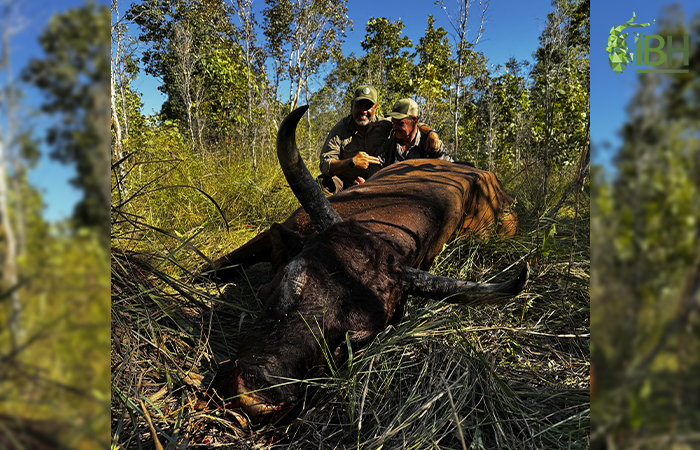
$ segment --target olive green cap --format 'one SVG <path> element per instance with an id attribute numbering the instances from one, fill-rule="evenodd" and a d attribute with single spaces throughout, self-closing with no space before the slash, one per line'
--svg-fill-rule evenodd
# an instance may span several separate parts
<path id="1" fill-rule="evenodd" d="M 357 88 L 354 93 L 353 101 L 368 100 L 375 104 L 377 103 L 377 93 L 376 89 L 370 86 L 366 85 L 362 85 Z"/>
<path id="2" fill-rule="evenodd" d="M 413 100 L 409 98 L 405 98 L 397 101 L 393 106 L 392 112 L 388 113 L 387 116 L 396 119 L 400 120 L 410 116 L 419 117 L 419 113 L 418 104 Z"/>

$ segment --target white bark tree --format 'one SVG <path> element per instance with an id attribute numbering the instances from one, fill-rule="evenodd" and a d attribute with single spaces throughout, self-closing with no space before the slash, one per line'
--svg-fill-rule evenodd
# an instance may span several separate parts
<path id="1" fill-rule="evenodd" d="M 549 15 L 540 39 L 540 47 L 535 54 L 537 61 L 533 71 L 536 82 L 533 90 L 535 99 L 543 106 L 543 124 L 542 163 L 543 171 L 541 189 L 542 199 L 538 208 L 538 214 L 542 213 L 546 208 L 549 189 L 549 181 L 551 170 L 550 166 L 552 153 L 552 133 L 555 126 L 554 121 L 556 98 L 564 69 L 568 63 L 566 56 L 566 37 L 565 30 L 569 20 L 564 13 L 559 2 L 552 5 L 556 8 Z"/>
<path id="2" fill-rule="evenodd" d="M 243 50 L 243 56 L 245 60 L 246 70 L 247 113 L 246 122 L 246 141 L 250 143 L 252 159 L 252 171 L 254 177 L 256 172 L 258 155 L 257 153 L 258 135 L 258 126 L 254 124 L 253 111 L 256 100 L 257 81 L 253 79 L 254 75 L 255 65 L 262 60 L 261 49 L 256 46 L 256 22 L 253 10 L 253 0 L 231 0 L 231 4 L 236 13 L 239 23 L 239 42 Z"/>
<path id="3" fill-rule="evenodd" d="M 114 145 L 112 149 L 112 156 L 114 161 L 121 161 L 123 157 L 123 152 L 122 148 L 123 140 L 122 129 L 116 106 L 116 100 L 115 87 L 118 82 L 118 67 L 123 55 L 122 48 L 124 37 L 124 31 L 118 9 L 118 4 L 117 0 L 112 0 L 112 4 L 111 9 L 113 21 L 111 27 L 111 36 L 112 40 L 111 55 L 111 84 L 110 94 L 111 116 L 111 123 L 114 133 Z M 119 163 L 117 167 L 116 180 L 117 178 L 117 185 L 123 197 L 126 197 L 127 191 L 125 184 L 126 178 L 126 171 L 123 163 Z M 126 136 L 128 139 L 128 123 L 125 108 L 122 108 L 125 131 Z"/>
<path id="4" fill-rule="evenodd" d="M 8 166 L 13 138 L 14 119 L 9 117 L 7 129 L 3 130 L 2 121 L 0 121 L 0 235 L 3 239 L 0 242 L 5 244 L 0 248 L 4 256 L 0 270 L 2 277 L 0 288 L 0 294 L 9 293 L 10 303 L 10 308 L 7 325 L 11 335 L 12 348 L 16 350 L 23 341 L 22 314 L 21 300 L 18 288 L 17 240 L 14 227 L 10 217 L 8 182 L 9 175 Z M 4 70 L 6 73 L 4 86 L 0 83 L 0 119 L 5 111 L 10 116 L 15 112 L 13 106 L 14 87 L 12 83 L 12 77 L 9 47 L 11 38 L 16 29 L 12 21 L 14 10 L 13 0 L 5 0 L 0 11 L 0 71 Z"/>
<path id="5" fill-rule="evenodd" d="M 287 62 L 285 72 L 290 82 L 289 91 L 289 111 L 294 110 L 298 105 L 302 92 L 309 89 L 313 79 L 318 73 L 321 66 L 330 60 L 334 53 L 339 52 L 345 36 L 345 29 L 353 25 L 347 14 L 346 0 L 268 0 L 269 6 L 264 12 L 266 18 L 265 31 L 271 56 Z"/>
<path id="6" fill-rule="evenodd" d="M 172 43 L 177 59 L 176 83 L 185 108 L 192 146 L 194 148 L 198 147 L 203 151 L 202 133 L 204 128 L 203 118 L 199 111 L 204 99 L 204 91 L 203 84 L 196 79 L 195 72 L 198 63 L 202 56 L 194 44 L 192 35 L 188 29 L 188 22 L 176 24 L 175 29 L 175 38 Z"/>
<path id="7" fill-rule="evenodd" d="M 465 87 L 465 78 L 469 76 L 471 61 L 470 55 L 471 51 L 478 43 L 483 34 L 485 18 L 490 4 L 490 0 L 479 0 L 477 13 L 479 22 L 475 37 L 470 41 L 467 36 L 469 31 L 467 27 L 470 9 L 474 6 L 475 0 L 457 0 L 457 10 L 451 13 L 445 5 L 445 0 L 439 0 L 438 4 L 445 12 L 454 31 L 451 35 L 454 45 L 456 56 L 456 68 L 452 76 L 453 82 L 451 109 L 453 124 L 453 130 L 455 142 L 454 154 L 455 158 L 459 147 L 459 123 L 463 115 L 463 111 L 468 99 L 464 97 Z"/>

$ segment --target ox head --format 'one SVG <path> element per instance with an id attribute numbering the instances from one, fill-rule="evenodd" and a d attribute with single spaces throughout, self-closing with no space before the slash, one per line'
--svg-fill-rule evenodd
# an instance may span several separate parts
<path id="1" fill-rule="evenodd" d="M 519 293 L 527 282 L 528 270 L 527 266 L 516 279 L 501 284 L 481 284 L 441 277 L 403 265 L 402 257 L 389 243 L 353 220 L 343 221 L 325 197 L 303 163 L 296 145 L 295 134 L 296 126 L 306 110 L 306 105 L 290 113 L 280 126 L 277 141 L 278 157 L 288 183 L 318 231 L 307 238 L 276 223 L 270 230 L 273 245 L 272 262 L 277 272 L 273 281 L 261 289 L 260 296 L 265 302 L 263 310 L 242 342 L 237 360 L 222 365 L 213 383 L 218 394 L 251 416 L 260 416 L 285 410 L 296 402 L 304 392 L 299 380 L 323 373 L 328 364 L 342 364 L 348 343 L 359 346 L 369 341 L 395 319 L 395 313 L 402 299 L 407 294 L 471 304 L 484 303 L 485 296 L 478 296 L 475 302 L 470 294 L 481 293 L 509 296 Z"/>

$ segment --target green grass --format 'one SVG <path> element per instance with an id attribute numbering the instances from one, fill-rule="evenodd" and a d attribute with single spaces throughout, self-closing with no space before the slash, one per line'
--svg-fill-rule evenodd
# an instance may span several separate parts
<path id="1" fill-rule="evenodd" d="M 255 184 L 245 177 L 244 163 L 229 161 L 183 162 L 179 174 L 174 169 L 157 179 L 163 186 L 199 182 L 198 187 L 212 197 L 228 219 L 228 233 L 210 200 L 192 189 L 175 195 L 176 190 L 158 190 L 138 197 L 127 205 L 133 215 L 145 218 L 142 224 L 119 223 L 113 241 L 112 448 L 155 449 L 149 418 L 164 449 L 185 442 L 196 448 L 305 448 L 418 449 L 430 448 L 479 449 L 504 448 L 588 448 L 589 421 L 589 285 L 588 198 L 583 194 L 578 210 L 575 241 L 573 236 L 575 202 L 572 196 L 560 213 L 552 234 L 550 223 L 538 226 L 537 214 L 527 209 L 534 201 L 536 183 L 518 178 L 505 187 L 510 193 L 517 184 L 522 233 L 515 239 L 478 241 L 467 238 L 444 247 L 431 272 L 480 281 L 500 281 L 513 276 L 526 260 L 532 265 L 531 281 L 525 292 L 505 304 L 476 309 L 410 298 L 403 321 L 380 334 L 371 344 L 352 354 L 349 363 L 332 371 L 333 377 L 304 381 L 317 389 L 300 414 L 286 423 L 252 426 L 230 411 L 196 409 L 198 383 L 221 361 L 236 356 L 238 343 L 262 307 L 253 293 L 272 276 L 269 264 L 256 265 L 241 278 L 225 286 L 193 286 L 187 283 L 187 273 L 205 262 L 188 245 L 211 257 L 230 251 L 296 208 L 296 203 L 272 161 L 259 166 Z M 121 248 L 140 250 L 150 258 L 148 267 L 118 256 Z M 554 192 L 564 191 L 571 175 L 562 174 L 553 182 Z M 181 236 L 169 237 L 152 229 L 156 227 Z M 182 213 L 175 206 L 190 201 Z M 558 199 L 553 193 L 547 204 L 555 204 Z"/>

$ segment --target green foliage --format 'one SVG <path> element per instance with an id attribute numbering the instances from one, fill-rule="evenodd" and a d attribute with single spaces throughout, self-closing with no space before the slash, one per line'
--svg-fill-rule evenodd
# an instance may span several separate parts
<path id="1" fill-rule="evenodd" d="M 276 70 L 275 81 L 276 89 L 282 79 L 290 82 L 289 99 L 291 109 L 297 106 L 302 91 L 307 92 L 307 100 L 311 95 L 311 82 L 317 80 L 320 69 L 334 57 L 340 55 L 346 29 L 352 26 L 352 22 L 347 16 L 347 0 L 313 0 L 309 2 L 298 2 L 286 0 L 266 0 L 267 7 L 263 12 L 265 19 L 264 33 L 266 37 L 268 54 L 273 58 Z M 280 61 L 288 61 L 284 68 Z"/>
<path id="2" fill-rule="evenodd" d="M 118 189 L 112 189 L 112 202 L 120 213 L 113 218 L 112 237 L 128 241 L 136 238 L 135 249 L 150 248 L 162 240 L 176 244 L 186 240 L 189 244 L 202 250 L 205 255 L 215 256 L 227 249 L 237 247 L 276 220 L 296 208 L 295 200 L 286 186 L 276 160 L 266 159 L 261 160 L 256 178 L 242 152 L 219 151 L 210 153 L 206 158 L 193 158 L 184 138 L 176 124 L 170 121 L 152 121 L 141 134 L 130 141 L 126 151 L 131 153 L 127 160 L 131 169 L 126 175 L 131 194 L 124 199 Z M 181 253 L 176 259 L 187 259 L 186 266 L 192 270 L 205 262 L 195 261 L 186 253 Z M 229 233 L 220 234 L 229 228 Z"/>
<path id="3" fill-rule="evenodd" d="M 415 46 L 403 33 L 404 23 L 373 16 L 365 26 L 366 34 L 361 44 L 364 54 L 344 56 L 338 49 L 347 25 L 345 4 L 314 2 L 302 5 L 290 1 L 267 0 L 262 30 L 266 39 L 265 52 L 256 48 L 251 74 L 247 72 L 245 50 L 240 43 L 243 31 L 232 25 L 231 19 L 243 5 L 226 6 L 216 0 L 191 5 L 183 0 L 167 3 L 148 0 L 132 7 L 126 17 L 135 19 L 141 30 L 140 40 L 150 43 L 143 57 L 147 72 L 164 79 L 162 89 L 169 94 L 162 112 L 165 118 L 178 119 L 181 126 L 185 124 L 184 108 L 176 91 L 174 79 L 173 29 L 179 22 L 192 30 L 194 47 L 200 56 L 195 74 L 209 96 L 200 107 L 207 120 L 207 144 L 214 148 L 243 147 L 243 153 L 257 164 L 257 149 L 266 147 L 274 137 L 274 131 L 285 112 L 278 100 L 280 81 L 291 80 L 288 107 L 293 107 L 305 92 L 311 104 L 310 117 L 317 119 L 307 125 L 309 155 L 319 150 L 334 121 L 347 114 L 351 93 L 358 84 L 373 84 L 379 92 L 379 115 L 384 114 L 397 98 L 411 96 L 419 101 L 424 120 L 439 132 L 443 140 L 458 159 L 475 161 L 479 166 L 511 172 L 535 162 L 546 169 L 546 178 L 554 171 L 574 165 L 585 145 L 588 102 L 588 51 L 589 7 L 586 1 L 555 1 L 531 71 L 528 62 L 509 61 L 503 70 L 486 71 L 487 59 L 467 41 L 451 44 L 443 27 L 435 28 L 435 18 L 428 16 L 424 34 Z M 309 86 L 332 56 L 334 64 L 321 88 L 311 93 Z M 319 45 L 309 47 L 307 60 L 297 60 L 302 44 L 315 36 Z M 273 66 L 272 74 L 259 71 L 267 62 Z M 456 83 L 460 86 L 460 97 L 454 98 Z M 206 11 L 218 20 L 204 20 Z"/>
<path id="4" fill-rule="evenodd" d="M 164 81 L 159 89 L 168 97 L 161 110 L 164 118 L 177 121 L 186 127 L 186 106 L 183 102 L 177 80 L 178 54 L 176 49 L 180 42 L 176 29 L 183 25 L 192 39 L 190 51 L 196 60 L 193 75 L 193 82 L 200 86 L 205 95 L 203 104 L 195 105 L 211 125 L 205 130 L 205 138 L 214 142 L 230 139 L 235 125 L 240 124 L 247 115 L 247 68 L 241 57 L 242 53 L 241 45 L 236 41 L 239 32 L 231 22 L 233 11 L 230 5 L 220 0 L 197 2 L 186 1 L 164 2 L 157 0 L 145 0 L 138 4 L 133 4 L 124 17 L 138 24 L 141 31 L 140 40 L 149 44 L 142 57 L 146 72 Z M 256 86 L 260 85 L 261 65 L 256 63 L 252 66 L 255 71 L 249 75 Z"/>
<path id="5" fill-rule="evenodd" d="M 409 56 L 409 51 L 412 47 L 412 41 L 406 36 L 401 36 L 404 25 L 401 19 L 391 22 L 383 17 L 375 18 L 371 16 L 366 26 L 366 37 L 361 43 L 362 49 L 366 51 L 366 55 L 360 59 L 360 72 L 363 80 L 361 83 L 373 85 L 377 90 L 380 105 L 385 104 L 392 104 L 395 99 L 411 96 L 413 89 L 410 85 L 411 75 L 414 65 Z"/>
<path id="6" fill-rule="evenodd" d="M 502 75 L 492 76 L 485 74 L 476 81 L 481 90 L 478 99 L 464 116 L 465 129 L 468 123 L 476 135 L 465 143 L 475 145 L 476 149 L 471 151 L 471 156 L 479 166 L 492 170 L 497 169 L 507 173 L 514 167 L 519 167 L 530 155 L 530 139 L 532 135 L 532 110 L 530 102 L 530 92 L 525 76 L 515 73 L 520 64 L 511 59 L 509 63 L 512 69 Z"/>
<path id="7" fill-rule="evenodd" d="M 107 162 L 105 131 L 108 120 L 107 112 L 109 62 L 107 47 L 109 39 L 107 30 L 110 22 L 109 8 L 90 2 L 84 6 L 66 11 L 52 17 L 46 30 L 41 34 L 39 41 L 45 54 L 43 59 L 32 58 L 23 73 L 23 78 L 35 84 L 43 93 L 42 111 L 60 117 L 60 122 L 48 129 L 47 143 L 52 147 L 51 156 L 64 163 L 76 165 L 77 177 L 70 182 L 83 192 L 83 197 L 75 208 L 74 219 L 80 225 L 100 228 L 105 236 L 107 232 L 109 192 L 105 170 Z"/>
<path id="8" fill-rule="evenodd" d="M 534 103 L 535 125 L 533 129 L 533 137 L 538 156 L 546 166 L 547 170 L 557 170 L 576 161 L 581 149 L 587 142 L 586 128 L 589 106 L 589 46 L 579 38 L 580 28 L 572 25 L 574 15 L 581 22 L 581 10 L 578 3 L 554 0 L 555 12 L 549 13 L 547 25 L 540 38 L 541 45 L 535 54 L 536 62 L 531 74 L 533 79 L 532 96 Z"/>
<path id="9" fill-rule="evenodd" d="M 150 44 L 144 51 L 142 59 L 147 73 L 165 81 L 158 89 L 168 96 L 168 100 L 173 102 L 176 97 L 173 69 L 176 59 L 171 43 L 175 40 L 175 24 L 186 24 L 192 33 L 194 47 L 205 53 L 218 42 L 229 43 L 235 30 L 228 19 L 229 10 L 225 6 L 224 2 L 217 0 L 210 0 L 199 2 L 184 0 L 169 1 L 153 0 L 144 0 L 139 3 L 134 3 L 125 15 L 125 19 L 132 20 L 138 25 L 141 32 L 138 40 Z"/>
<path id="10" fill-rule="evenodd" d="M 132 129 L 137 129 L 143 125 L 144 118 L 141 112 L 142 105 L 141 98 L 141 93 L 132 88 L 131 84 L 138 76 L 139 70 L 138 61 L 136 57 L 137 43 L 136 39 L 128 35 L 128 27 L 122 22 L 115 21 L 112 26 L 113 45 L 111 59 L 111 63 L 115 95 L 115 106 L 117 110 L 116 118 L 111 118 L 119 121 L 123 140 L 128 139 L 129 133 Z"/>
<path id="11" fill-rule="evenodd" d="M 415 47 L 416 51 L 413 56 L 419 56 L 419 62 L 413 69 L 409 84 L 414 88 L 415 98 L 421 105 L 422 119 L 436 129 L 441 129 L 448 115 L 449 92 L 453 74 L 455 70 L 455 61 L 451 58 L 452 50 L 447 37 L 447 32 L 441 27 L 434 29 L 434 19 L 432 15 L 428 15 L 428 27 L 418 43 Z"/>
<path id="12" fill-rule="evenodd" d="M 49 223 L 42 216 L 45 205 L 41 193 L 28 182 L 28 170 L 37 164 L 43 136 L 23 128 L 11 130 L 15 141 L 0 144 L 11 149 L 11 172 L 0 175 L 9 179 L 12 189 L 8 194 L 9 226 L 13 230 L 16 261 L 7 261 L 10 228 L 0 231 L 0 274 L 15 266 L 19 283 L 15 286 L 0 285 L 0 404 L 0 446 L 10 445 L 14 448 L 36 448 L 32 444 L 13 446 L 6 440 L 8 427 L 27 421 L 30 434 L 34 423 L 64 448 L 82 449 L 103 448 L 109 443 L 108 388 L 109 359 L 107 351 L 110 337 L 106 326 L 110 318 L 106 300 L 109 289 L 106 252 L 109 192 L 106 169 L 108 165 L 108 99 L 109 77 L 108 45 L 109 9 L 104 5 L 88 2 L 82 6 L 53 15 L 44 29 L 36 31 L 43 54 L 30 60 L 22 72 L 22 78 L 39 88 L 41 101 L 40 129 L 48 128 L 47 142 L 51 157 L 77 169 L 77 176 L 71 182 L 82 191 L 83 196 L 70 221 Z M 12 318 L 12 331 L 6 326 L 12 313 L 4 301 L 10 291 L 19 296 L 18 315 Z M 9 126 L 15 126 L 16 117 L 9 117 Z M 131 115 L 134 125 L 139 124 L 136 115 Z M 129 107 L 135 107 L 135 92 Z"/>
<path id="13" fill-rule="evenodd" d="M 122 87 L 117 84 L 115 99 L 117 113 L 117 117 L 121 119 L 125 115 L 127 119 L 129 133 L 139 133 L 141 129 L 145 126 L 146 119 L 141 110 L 143 106 L 141 99 L 143 94 L 134 90 L 129 82 Z M 129 137 L 123 136 L 125 142 Z"/>
<path id="14" fill-rule="evenodd" d="M 247 81 L 248 77 L 247 68 L 243 60 L 243 49 L 239 46 L 226 49 L 213 49 L 210 54 L 204 57 L 201 62 L 204 76 L 208 83 L 210 94 L 204 105 L 204 112 L 211 116 L 213 122 L 212 133 L 225 138 L 229 137 L 247 121 L 246 110 L 248 102 L 247 93 Z M 259 86 L 258 74 L 250 74 L 255 87 Z"/>

